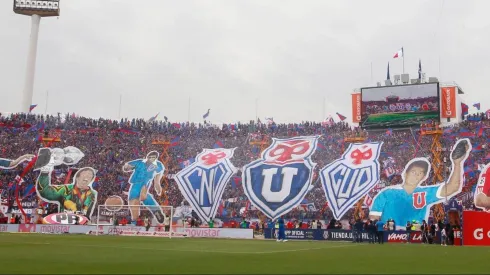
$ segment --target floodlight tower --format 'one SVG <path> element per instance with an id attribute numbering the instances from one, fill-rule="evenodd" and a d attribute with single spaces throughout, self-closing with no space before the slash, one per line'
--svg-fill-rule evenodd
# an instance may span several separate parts
<path id="1" fill-rule="evenodd" d="M 15 13 L 25 15 L 31 16 L 31 32 L 28 50 L 26 71 L 24 87 L 22 98 L 21 112 L 28 112 L 32 102 L 34 81 L 37 50 L 37 44 L 38 40 L 39 28 L 41 17 L 47 17 L 58 16 L 60 15 L 59 0 L 14 0 L 13 5 L 13 9 Z"/>

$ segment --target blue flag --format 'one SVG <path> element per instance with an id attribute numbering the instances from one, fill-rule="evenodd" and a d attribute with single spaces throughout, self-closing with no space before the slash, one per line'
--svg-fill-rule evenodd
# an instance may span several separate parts
<path id="1" fill-rule="evenodd" d="M 203 119 L 205 119 L 209 116 L 210 112 L 210 109 L 208 109 L 208 111 L 203 115 Z"/>

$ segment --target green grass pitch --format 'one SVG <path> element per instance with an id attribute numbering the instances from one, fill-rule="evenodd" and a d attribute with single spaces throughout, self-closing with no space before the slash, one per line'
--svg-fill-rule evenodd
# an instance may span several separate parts
<path id="1" fill-rule="evenodd" d="M 365 120 L 365 125 L 377 125 L 381 126 L 386 124 L 387 125 L 401 125 L 419 123 L 423 123 L 427 121 L 427 120 L 431 120 L 438 119 L 438 112 L 420 112 L 416 113 L 412 112 L 410 113 L 389 113 L 377 114 L 369 115 L 366 121 Z"/>
<path id="2" fill-rule="evenodd" d="M 19 234 L 0 234 L 0 258 L 2 262 L 0 273 L 5 274 L 99 274 L 103 273 L 124 274 L 249 274 L 326 274 L 330 273 L 369 274 L 377 273 L 394 274 L 444 274 L 464 273 L 469 274 L 489 274 L 490 268 L 486 262 L 490 251 L 490 247 L 442 247 L 438 245 L 406 244 L 386 244 L 382 245 L 356 244 L 344 242 L 310 241 L 290 241 L 286 243 L 278 243 L 268 240 L 183 239 L 175 239 L 143 237 L 64 235 Z"/>

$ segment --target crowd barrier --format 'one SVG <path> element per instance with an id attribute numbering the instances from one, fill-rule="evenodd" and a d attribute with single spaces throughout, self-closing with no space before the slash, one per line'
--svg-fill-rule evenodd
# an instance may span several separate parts
<path id="1" fill-rule="evenodd" d="M 337 229 L 333 230 L 317 229 L 286 229 L 285 231 L 286 239 L 297 240 L 317 240 L 340 241 L 353 241 L 353 231 Z M 410 243 L 422 243 L 422 233 L 416 231 L 408 233 L 405 231 L 385 231 L 383 235 L 384 238 L 384 242 L 393 243 L 402 243 L 407 242 L 410 237 Z M 273 239 L 277 237 L 276 233 L 274 229 L 266 229 L 264 236 L 267 239 Z M 366 243 L 369 239 L 369 234 L 366 232 L 362 232 L 362 238 Z M 438 234 L 435 239 L 435 243 L 440 243 L 439 236 Z"/>
<path id="2" fill-rule="evenodd" d="M 59 225 L 37 224 L 0 224 L 0 232 L 25 233 L 66 234 L 89 234 L 93 235 L 97 234 L 101 235 L 146 236 L 164 237 L 168 236 L 168 233 L 164 233 L 162 228 L 156 227 L 150 227 L 147 232 L 146 227 L 134 226 L 86 225 Z M 245 239 L 253 239 L 253 229 L 214 228 L 178 228 L 173 236 L 184 236 L 194 238 L 222 238 Z"/>

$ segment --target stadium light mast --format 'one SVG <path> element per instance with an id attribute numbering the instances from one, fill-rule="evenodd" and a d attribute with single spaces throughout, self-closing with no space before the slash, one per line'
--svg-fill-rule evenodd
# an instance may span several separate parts
<path id="1" fill-rule="evenodd" d="M 18 14 L 31 16 L 31 31 L 28 50 L 26 71 L 24 87 L 22 95 L 21 111 L 27 113 L 32 103 L 36 60 L 39 29 L 41 17 L 47 17 L 58 16 L 60 15 L 59 0 L 13 0 L 13 11 Z"/>

